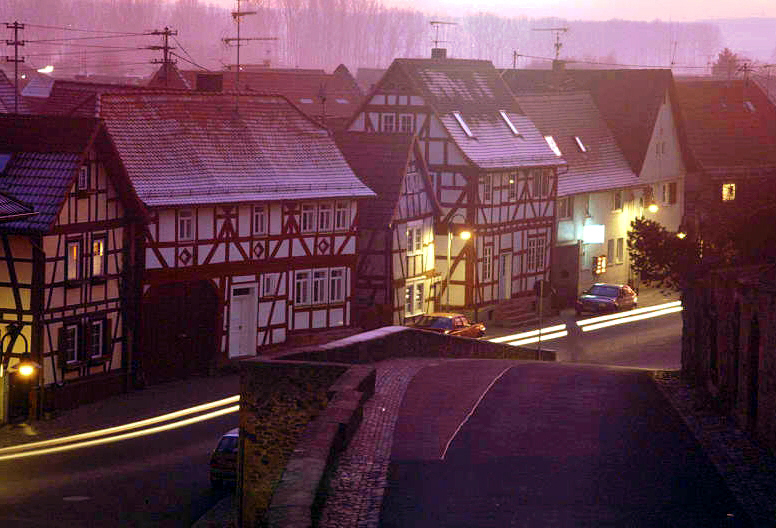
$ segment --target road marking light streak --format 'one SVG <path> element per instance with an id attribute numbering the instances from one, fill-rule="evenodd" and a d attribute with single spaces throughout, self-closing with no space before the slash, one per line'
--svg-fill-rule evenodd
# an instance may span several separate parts
<path id="1" fill-rule="evenodd" d="M 490 342 L 499 343 L 510 342 L 515 340 L 531 338 L 532 337 L 539 336 L 540 330 L 542 335 L 542 341 L 546 338 L 548 334 L 565 330 L 566 328 L 565 323 L 531 331 L 494 338 L 489 340 Z"/>
<path id="2" fill-rule="evenodd" d="M 681 311 L 681 301 L 674 301 L 672 302 L 635 309 L 628 312 L 619 312 L 585 319 L 577 321 L 577 325 L 581 327 L 599 322 L 631 317 L 640 314 L 660 311 L 671 308 L 680 307 Z"/>
<path id="3" fill-rule="evenodd" d="M 141 428 L 160 423 L 165 422 L 185 416 L 239 402 L 239 395 L 235 395 L 227 398 L 203 404 L 158 416 L 114 427 L 43 441 L 23 444 L 0 449 L 0 454 L 18 451 L 25 451 L 44 447 L 81 441 L 97 437 L 105 436 Z"/>
<path id="4" fill-rule="evenodd" d="M 682 311 L 682 306 L 675 306 L 666 309 L 640 314 L 626 316 L 618 319 L 610 320 L 592 324 L 580 325 L 583 332 L 591 331 L 606 327 L 622 324 L 669 314 Z"/>
<path id="5" fill-rule="evenodd" d="M 565 330 L 548 334 L 543 334 L 540 336 L 537 335 L 533 337 L 525 339 L 514 341 L 510 341 L 506 343 L 512 346 L 518 346 L 530 344 L 535 343 L 542 341 L 542 342 L 556 339 L 567 336 L 568 332 Z"/>
<path id="6" fill-rule="evenodd" d="M 9 454 L 0 456 L 1 461 L 61 452 L 121 441 L 157 433 L 182 427 L 239 411 L 239 405 L 234 405 L 204 414 L 175 422 L 150 428 L 123 434 L 92 440 L 74 443 L 62 446 L 39 449 L 35 450 Z"/>

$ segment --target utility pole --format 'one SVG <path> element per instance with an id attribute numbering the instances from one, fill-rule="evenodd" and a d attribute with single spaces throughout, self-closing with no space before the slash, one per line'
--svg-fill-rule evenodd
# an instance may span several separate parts
<path id="1" fill-rule="evenodd" d="M 176 62 L 170 59 L 170 50 L 175 49 L 175 48 L 169 46 L 169 37 L 177 35 L 179 32 L 171 30 L 166 26 L 163 30 L 156 30 L 149 33 L 152 35 L 159 35 L 163 36 L 163 46 L 148 46 L 147 49 L 154 50 L 163 50 L 163 59 L 161 60 L 155 59 L 150 62 L 153 64 L 164 64 L 165 80 L 165 87 L 167 87 L 169 78 L 170 66 Z"/>
<path id="2" fill-rule="evenodd" d="M 19 39 L 19 30 L 24 30 L 24 24 L 21 24 L 15 21 L 14 23 L 6 23 L 6 28 L 14 30 L 14 36 L 13 40 L 6 40 L 6 45 L 14 45 L 14 59 L 6 55 L 6 62 L 14 62 L 14 84 L 15 88 L 14 101 L 14 113 L 18 115 L 18 108 L 19 88 L 18 83 L 19 79 L 18 64 L 24 62 L 24 57 L 19 58 L 19 47 L 24 46 L 24 41 Z"/>
<path id="3" fill-rule="evenodd" d="M 516 69 L 517 60 L 519 56 L 518 50 L 513 50 L 513 69 Z"/>

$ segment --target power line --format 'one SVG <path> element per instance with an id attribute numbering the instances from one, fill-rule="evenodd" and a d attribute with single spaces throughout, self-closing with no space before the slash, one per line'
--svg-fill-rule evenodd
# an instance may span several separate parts
<path id="1" fill-rule="evenodd" d="M 61 30 L 78 32 L 97 33 L 102 33 L 123 36 L 137 36 L 144 35 L 144 33 L 120 32 L 101 30 L 95 30 L 81 29 L 69 27 L 61 26 L 53 26 L 43 25 L 29 24 L 28 22 L 27 26 L 36 28 L 51 29 L 57 29 Z"/>
<path id="2" fill-rule="evenodd" d="M 68 55 L 96 55 L 127 52 L 128 51 L 141 51 L 147 48 L 125 48 L 123 49 L 104 50 L 96 51 L 84 51 L 62 52 L 53 52 L 43 53 L 29 54 L 25 57 L 46 57 Z"/>
<path id="3" fill-rule="evenodd" d="M 70 38 L 48 39 L 30 40 L 27 42 L 34 43 L 46 43 L 69 42 L 84 40 L 107 39 L 111 39 L 124 38 L 128 36 L 147 36 L 152 33 L 145 33 L 143 34 L 117 35 L 109 35 L 89 37 L 76 37 Z"/>
<path id="4" fill-rule="evenodd" d="M 209 69 L 198 64 L 197 63 L 187 59 L 175 53 L 170 53 L 174 56 L 178 58 L 183 61 L 193 65 L 205 71 L 213 71 Z"/>

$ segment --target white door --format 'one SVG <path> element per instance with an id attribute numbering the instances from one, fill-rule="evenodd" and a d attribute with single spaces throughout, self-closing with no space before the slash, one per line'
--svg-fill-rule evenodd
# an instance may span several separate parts
<path id="1" fill-rule="evenodd" d="M 512 254 L 501 254 L 499 258 L 499 299 L 509 299 L 511 295 L 512 271 L 511 260 L 512 262 Z"/>
<path id="2" fill-rule="evenodd" d="M 229 332 L 229 358 L 241 356 L 256 355 L 257 319 L 257 288 L 255 284 L 242 284 L 232 288 L 230 303 Z"/>

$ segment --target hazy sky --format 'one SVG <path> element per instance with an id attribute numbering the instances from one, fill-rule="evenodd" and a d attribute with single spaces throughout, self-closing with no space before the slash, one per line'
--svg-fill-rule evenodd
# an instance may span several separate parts
<path id="1" fill-rule="evenodd" d="M 524 15 L 530 17 L 555 16 L 566 19 L 605 20 L 615 18 L 631 20 L 659 20 L 688 21 L 715 18 L 776 17 L 776 0 L 624 0 L 529 0 L 515 1 L 493 0 L 383 0 L 383 4 L 415 8 L 429 13 L 452 16 L 473 12 L 483 11 L 512 16 Z M 236 5 L 236 0 L 205 0 L 233 9 Z"/>

